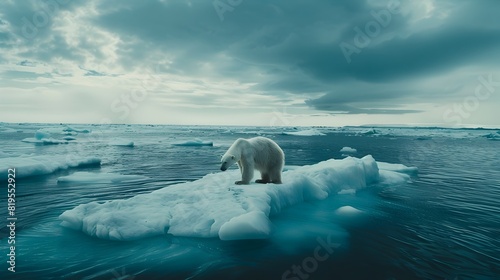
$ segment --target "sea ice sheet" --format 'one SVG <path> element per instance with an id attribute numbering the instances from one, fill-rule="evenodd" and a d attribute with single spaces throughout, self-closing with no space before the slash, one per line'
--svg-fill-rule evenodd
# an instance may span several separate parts
<path id="1" fill-rule="evenodd" d="M 170 234 L 177 236 L 196 237 L 217 237 L 223 240 L 254 239 L 267 238 L 271 231 L 270 215 L 280 212 L 283 208 L 291 206 L 307 200 L 317 200 L 324 199 L 345 189 L 359 190 L 379 181 L 384 181 L 387 174 L 392 184 L 409 180 L 409 175 L 388 170 L 380 173 L 376 162 L 370 155 L 360 159 L 351 157 L 340 160 L 331 159 L 312 165 L 299 167 L 283 172 L 283 184 L 267 184 L 235 185 L 234 181 L 240 177 L 239 170 L 209 174 L 196 181 L 174 185 L 146 194 L 141 194 L 131 198 L 108 201 L 102 203 L 94 202 L 80 205 L 61 214 L 62 225 L 102 239 L 123 240 L 133 240 L 155 235 Z"/>

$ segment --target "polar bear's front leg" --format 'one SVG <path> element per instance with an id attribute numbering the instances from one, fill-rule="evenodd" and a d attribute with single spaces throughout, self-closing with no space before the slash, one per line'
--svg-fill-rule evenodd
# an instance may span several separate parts
<path id="1" fill-rule="evenodd" d="M 254 167 L 253 162 L 243 161 L 242 159 L 241 163 L 242 179 L 241 181 L 237 181 L 234 183 L 239 185 L 243 184 L 249 184 L 253 177 L 254 173 Z"/>
<path id="2" fill-rule="evenodd" d="M 241 163 L 241 160 L 236 163 L 238 164 L 241 174 L 243 174 L 243 167 Z"/>

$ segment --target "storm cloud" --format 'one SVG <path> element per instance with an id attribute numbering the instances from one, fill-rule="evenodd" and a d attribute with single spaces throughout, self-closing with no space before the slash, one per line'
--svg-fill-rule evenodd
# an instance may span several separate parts
<path id="1" fill-rule="evenodd" d="M 225 123 L 228 114 L 236 114 L 235 119 L 248 119 L 252 112 L 264 115 L 286 107 L 287 113 L 310 117 L 309 125 L 317 122 L 316 113 L 325 112 L 333 119 L 322 119 L 320 125 L 355 124 L 390 121 L 397 115 L 402 122 L 423 123 L 446 123 L 446 109 L 462 104 L 480 84 L 477 78 L 491 75 L 495 81 L 500 80 L 500 23 L 497 19 L 500 1 L 432 1 L 396 1 L 300 1 L 296 0 L 242 1 L 62 1 L 10 1 L 0 4 L 0 86 L 5 102 L 1 105 L 0 121 L 26 121 L 30 118 L 8 117 L 10 105 L 17 102 L 30 106 L 29 101 L 22 95 L 44 92 L 49 99 L 53 96 L 70 103 L 97 93 L 105 97 L 91 99 L 107 105 L 138 88 L 148 93 L 144 101 L 138 101 L 143 108 L 124 118 L 111 118 L 113 122 L 153 122 L 146 111 L 158 113 L 164 111 L 181 115 L 154 121 L 172 124 L 182 118 L 182 108 L 189 108 L 193 123 L 210 115 L 213 123 Z M 464 123 L 499 125 L 493 115 L 500 102 L 499 89 L 490 93 L 487 101 L 481 100 L 481 107 L 462 119 Z M 29 111 L 35 122 L 46 111 L 41 103 Z M 114 114 L 111 106 L 105 106 L 97 113 L 105 117 Z M 93 122 L 82 114 L 74 121 Z"/>

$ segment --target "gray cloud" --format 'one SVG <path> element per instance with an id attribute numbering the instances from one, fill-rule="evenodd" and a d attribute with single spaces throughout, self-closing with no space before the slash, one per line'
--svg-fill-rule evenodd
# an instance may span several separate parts
<path id="1" fill-rule="evenodd" d="M 0 17 L 0 48 L 7 50 L 0 57 L 0 63 L 5 65 L 14 61 L 22 66 L 38 62 L 54 66 L 51 73 L 59 73 L 55 62 L 78 66 L 84 72 L 65 72 L 64 76 L 115 77 L 113 70 L 122 73 L 155 71 L 160 74 L 188 77 L 195 84 L 216 84 L 229 79 L 247 85 L 246 91 L 239 89 L 234 94 L 253 94 L 274 97 L 277 102 L 295 102 L 300 99 L 304 106 L 316 110 L 357 114 L 404 114 L 424 112 L 419 108 L 408 109 L 412 104 L 429 103 L 441 104 L 465 93 L 464 80 L 473 81 L 478 74 L 497 72 L 500 59 L 500 25 L 496 13 L 500 8 L 500 1 L 418 1 L 400 0 L 400 13 L 391 13 L 389 22 L 363 48 L 355 44 L 356 27 L 366 33 L 366 25 L 376 20 L 373 15 L 386 10 L 389 1 L 332 1 L 322 0 L 311 2 L 293 0 L 245 1 L 224 14 L 222 22 L 211 1 L 114 1 L 66 2 L 51 10 L 47 5 L 36 1 L 3 2 Z M 36 27 L 36 35 L 29 39 L 23 32 L 35 30 L 26 21 L 34 24 L 34 16 L 44 12 L 48 15 L 46 24 Z M 340 46 L 344 42 L 358 49 L 347 60 Z M 2 79 L 20 74 L 4 72 Z M 443 88 L 451 81 L 453 90 Z M 53 75 L 54 79 L 63 75 Z"/>

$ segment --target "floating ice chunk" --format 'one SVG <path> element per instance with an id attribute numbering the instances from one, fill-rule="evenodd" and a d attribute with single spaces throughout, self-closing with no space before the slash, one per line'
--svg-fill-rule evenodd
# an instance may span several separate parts
<path id="1" fill-rule="evenodd" d="M 271 231 L 270 223 L 269 219 L 267 215 L 260 211 L 253 211 L 233 218 L 221 226 L 219 233 L 220 240 L 231 240 L 254 239 L 264 239 L 268 237 Z"/>
<path id="2" fill-rule="evenodd" d="M 342 189 L 342 190 L 337 193 L 337 194 L 341 195 L 346 194 L 355 194 L 356 192 L 356 190 L 354 189 Z"/>
<path id="3" fill-rule="evenodd" d="M 0 158 L 0 174 L 8 174 L 7 173 L 7 169 L 12 168 L 16 168 L 16 177 L 19 178 L 33 176 L 50 174 L 56 171 L 75 167 L 100 165 L 100 159 L 93 157 L 76 158 L 76 159 L 69 155 L 62 155 L 58 156 L 42 156 L 20 157 L 16 157 Z M 3 176 L 7 175 L 0 175 Z"/>
<path id="4" fill-rule="evenodd" d="M 64 144 L 68 144 L 68 141 L 64 140 L 60 140 L 51 138 L 44 138 L 40 139 L 32 138 L 26 138 L 20 141 L 27 143 L 32 143 L 42 145 L 53 145 Z"/>
<path id="5" fill-rule="evenodd" d="M 66 126 L 63 130 L 65 132 L 69 132 L 86 133 L 90 133 L 91 131 L 92 130 L 84 129 L 78 129 L 70 126 Z"/>
<path id="6" fill-rule="evenodd" d="M 31 143 L 43 145 L 63 144 L 67 144 L 68 142 L 69 141 L 56 139 L 50 137 L 50 133 L 47 132 L 43 130 L 39 130 L 35 132 L 34 137 L 35 138 L 26 138 L 20 141 L 27 143 Z"/>
<path id="7" fill-rule="evenodd" d="M 65 132 L 62 133 L 62 134 L 70 136 L 74 136 L 78 134 L 77 132 L 69 131 Z"/>
<path id="8" fill-rule="evenodd" d="M 34 138 L 38 140 L 41 140 L 45 138 L 45 139 L 49 139 L 50 137 L 50 133 L 42 131 L 43 130 L 39 130 L 35 132 Z"/>
<path id="9" fill-rule="evenodd" d="M 178 146 L 213 146 L 213 142 L 211 141 L 203 141 L 200 139 L 195 139 L 193 140 L 186 141 L 182 142 L 174 143 L 171 145 Z"/>
<path id="10" fill-rule="evenodd" d="M 490 133 L 486 135 L 482 136 L 490 140 L 500 140 L 500 135 L 498 130 L 497 133 Z"/>
<path id="11" fill-rule="evenodd" d="M 395 172 L 410 174 L 418 173 L 418 168 L 416 167 L 409 167 L 402 164 L 394 164 L 382 162 L 378 162 L 378 166 L 380 170 L 394 171 Z"/>
<path id="12" fill-rule="evenodd" d="M 141 194 L 125 200 L 121 199 L 100 203 L 94 202 L 80 205 L 61 214 L 62 225 L 99 238 L 118 240 L 130 240 L 168 233 L 177 236 L 202 237 L 218 237 L 225 240 L 265 238 L 269 236 L 271 226 L 269 216 L 279 212 L 284 208 L 309 200 L 318 200 L 333 195 L 344 189 L 358 190 L 378 181 L 382 182 L 386 181 L 386 176 L 379 173 L 377 163 L 370 155 L 360 159 L 351 157 L 341 160 L 329 160 L 308 166 L 301 166 L 283 173 L 283 184 L 252 184 L 248 186 L 235 185 L 234 181 L 242 175 L 236 170 L 209 174 L 196 181 L 173 185 L 147 194 Z M 410 178 L 408 175 L 384 170 L 392 183 L 396 177 L 401 183 Z"/>
<path id="13" fill-rule="evenodd" d="M 284 132 L 281 134 L 285 135 L 302 136 L 324 136 L 325 134 L 315 129 L 310 129 L 306 130 L 291 132 Z"/>
<path id="14" fill-rule="evenodd" d="M 14 129 L 7 127 L 1 127 L 0 125 L 0 133 L 11 133 L 22 132 L 19 130 Z"/>
<path id="15" fill-rule="evenodd" d="M 47 127 L 39 129 L 38 131 L 45 133 L 52 134 L 59 134 L 63 133 L 62 127 L 60 126 L 56 127 Z"/>
<path id="16" fill-rule="evenodd" d="M 129 140 L 123 139 L 117 139 L 109 142 L 109 145 L 115 146 L 130 147 L 134 147 L 134 142 Z"/>
<path id="17" fill-rule="evenodd" d="M 357 151 L 356 149 L 349 147 L 343 147 L 340 151 L 340 152 L 347 153 L 356 153 Z"/>
<path id="18" fill-rule="evenodd" d="M 362 213 L 363 211 L 357 209 L 351 206 L 344 206 L 339 208 L 335 211 L 335 213 L 341 215 L 354 215 Z"/>
<path id="19" fill-rule="evenodd" d="M 70 175 L 57 178 L 57 183 L 78 183 L 82 184 L 107 183 L 114 183 L 135 181 L 142 180 L 146 179 L 146 177 L 138 175 L 127 175 L 108 173 L 102 173 L 80 172 L 76 172 Z"/>
<path id="20" fill-rule="evenodd" d="M 372 129 L 370 129 L 364 132 L 362 132 L 362 134 L 367 135 L 374 135 L 379 134 L 379 131 L 374 129 L 373 127 Z"/>

